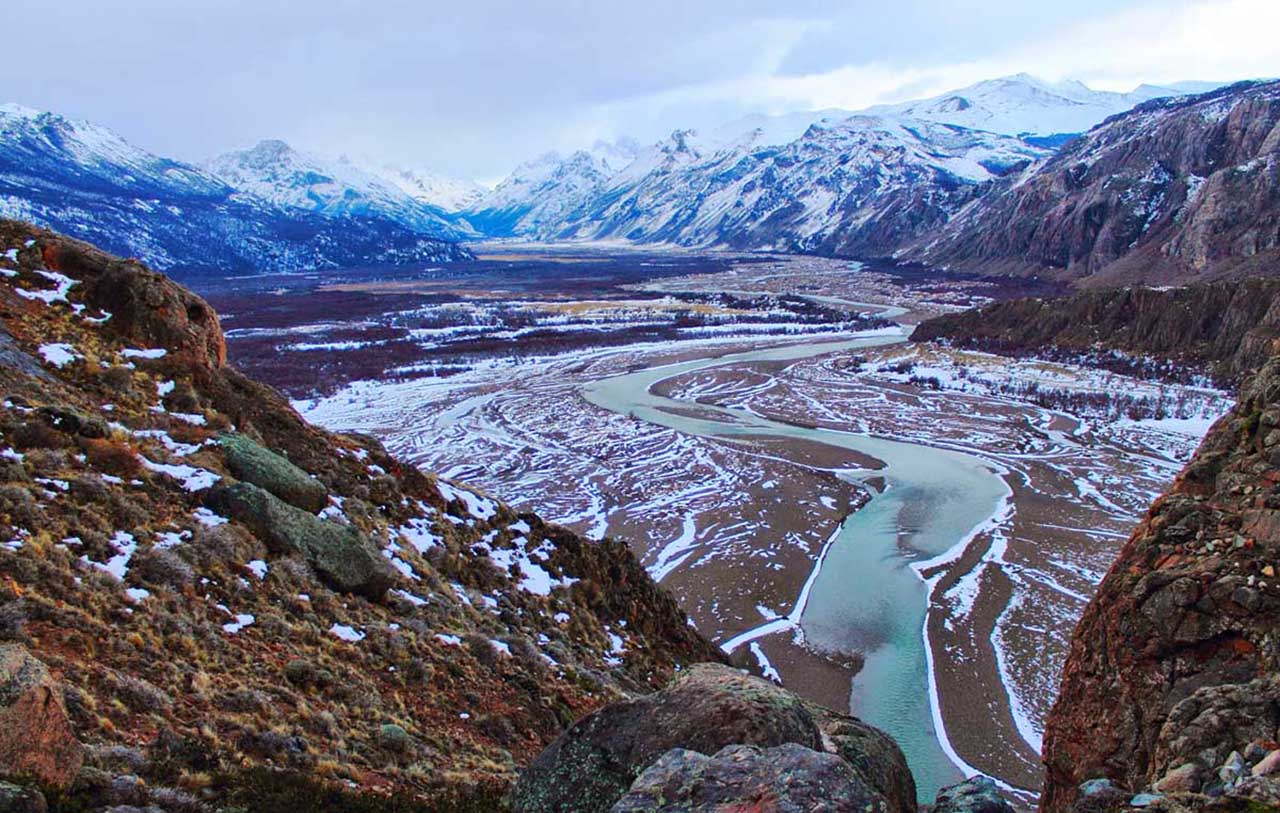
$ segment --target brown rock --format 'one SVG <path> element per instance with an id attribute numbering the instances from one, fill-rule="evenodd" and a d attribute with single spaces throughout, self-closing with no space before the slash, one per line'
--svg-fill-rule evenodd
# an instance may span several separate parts
<path id="1" fill-rule="evenodd" d="M 1258 508 L 1253 494 L 1278 473 L 1262 444 L 1262 415 L 1280 405 L 1280 355 L 1273 356 L 1241 389 L 1235 408 L 1215 425 L 1168 493 L 1157 501 L 1126 544 L 1085 611 L 1072 639 L 1059 697 L 1047 719 L 1044 752 L 1047 773 L 1042 804 L 1046 813 L 1069 810 L 1081 781 L 1106 776 L 1122 787 L 1142 789 L 1188 761 L 1215 767 L 1254 740 L 1273 741 L 1280 726 L 1280 643 L 1274 632 L 1280 625 L 1280 599 L 1273 586 L 1250 576 L 1275 561 L 1280 549 L 1280 526 L 1273 508 Z M 1208 540 L 1203 551 L 1163 570 L 1153 566 L 1170 552 L 1199 539 Z"/>
<path id="2" fill-rule="evenodd" d="M 3 643 L 0 647 L 0 776 L 34 779 L 53 787 L 61 788 L 70 785 L 83 762 L 83 748 L 75 737 L 61 700 L 60 689 L 43 663 L 30 655 L 23 645 Z"/>
<path id="3" fill-rule="evenodd" d="M 1203 773 L 1203 769 L 1195 762 L 1184 764 L 1167 772 L 1154 786 L 1156 791 L 1163 794 L 1183 792 L 1194 792 L 1200 789 Z"/>
<path id="4" fill-rule="evenodd" d="M 1264 758 L 1254 765 L 1251 772 L 1255 776 L 1262 776 L 1269 775 L 1280 769 L 1280 748 L 1267 754 Z"/>
<path id="5" fill-rule="evenodd" d="M 859 799 L 874 800 L 876 810 L 893 813 L 914 809 L 915 788 L 901 752 L 888 736 L 851 718 L 827 719 L 789 692 L 769 682 L 718 664 L 698 664 L 658 693 L 607 706 L 580 720 L 542 752 L 522 775 L 513 793 L 512 808 L 519 813 L 602 813 L 611 809 L 648 767 L 670 751 L 679 757 L 644 782 L 645 792 L 627 802 L 626 810 L 651 809 L 639 806 L 649 792 L 696 782 L 705 774 L 715 776 L 726 798 L 741 789 L 768 785 L 775 780 L 761 759 L 771 754 L 788 755 L 826 777 L 857 778 L 853 785 Z M 682 792 L 690 807 L 660 807 L 664 810 L 703 810 L 699 805 L 713 803 L 697 789 L 686 787 Z M 735 758 L 720 750 L 731 746 L 758 746 L 761 750 L 735 751 Z M 775 748 L 789 744 L 801 747 L 783 752 Z M 840 766 L 834 775 L 827 772 L 832 764 Z"/>

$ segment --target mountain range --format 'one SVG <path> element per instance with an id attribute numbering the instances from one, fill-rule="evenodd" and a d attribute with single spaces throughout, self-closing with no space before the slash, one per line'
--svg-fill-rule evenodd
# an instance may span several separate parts
<path id="1" fill-rule="evenodd" d="M 1177 256 L 1166 279 L 1253 267 L 1274 247 L 1274 152 L 1270 99 L 1275 86 L 1257 82 L 1186 97 L 1213 84 L 1142 85 L 1127 94 L 1092 90 L 1078 82 L 1047 82 L 1022 74 L 983 82 L 936 97 L 857 112 L 834 109 L 769 116 L 751 116 L 702 132 L 684 129 L 649 147 L 624 139 L 563 155 L 552 152 L 523 164 L 493 189 L 376 161 L 322 158 L 274 139 L 218 156 L 199 167 L 152 155 L 102 127 L 16 106 L 0 107 L 0 213 L 58 228 L 163 268 L 299 270 L 361 264 L 466 258 L 459 242 L 484 236 L 550 240 L 615 239 L 686 246 L 797 251 L 856 257 L 887 257 L 977 271 L 1041 273 L 1076 279 L 1131 279 L 1153 256 Z M 1247 216 L 1214 194 L 1236 176 L 1217 172 L 1228 166 L 1258 177 Z M 1249 118 L 1197 114 L 1248 97 Z M 1137 258 L 1111 275 L 1100 273 L 1130 254 Z"/>
<path id="2" fill-rule="evenodd" d="M 634 154 L 633 160 L 610 174 L 611 165 L 592 152 L 525 166 L 463 215 L 487 235 L 543 239 L 616 239 L 687 246 L 794 251 L 856 257 L 888 257 L 985 273 L 1028 273 L 1099 282 L 1145 278 L 1168 282 L 1262 268 L 1275 243 L 1275 83 L 1143 85 L 1128 93 L 1095 92 L 1078 82 L 1049 82 L 1015 74 L 928 99 L 853 113 L 837 110 L 746 118 L 703 134 L 686 129 Z M 1248 187 L 1248 194 L 1219 194 L 1219 190 Z"/>
<path id="3" fill-rule="evenodd" d="M 0 214 L 61 229 L 125 255 L 141 257 L 157 268 L 218 271 L 292 271 L 366 264 L 466 259 L 471 254 L 451 240 L 457 233 L 443 221 L 400 219 L 369 206 L 350 206 L 341 218 L 328 216 L 321 207 L 298 207 L 283 197 L 239 188 L 200 168 L 153 154 L 133 145 L 105 127 L 15 105 L 0 106 Z"/>

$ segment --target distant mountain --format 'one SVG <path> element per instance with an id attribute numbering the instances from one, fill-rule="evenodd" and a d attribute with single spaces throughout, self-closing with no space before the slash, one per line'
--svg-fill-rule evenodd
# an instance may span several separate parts
<path id="1" fill-rule="evenodd" d="M 669 242 L 684 245 L 862 252 L 877 251 L 936 226 L 974 194 L 981 185 L 1044 156 L 1047 152 L 1011 137 L 927 123 L 857 116 L 840 121 L 811 125 L 801 138 L 781 146 L 757 145 L 758 135 L 753 133 L 729 148 L 707 143 L 685 130 L 645 152 L 609 182 L 594 200 L 570 214 L 550 238 L 624 238 L 644 242 Z"/>
<path id="2" fill-rule="evenodd" d="M 369 163 L 369 170 L 398 187 L 402 191 L 418 201 L 447 213 L 455 213 L 468 208 L 480 201 L 489 190 L 474 181 L 445 176 L 418 169 L 407 168 L 399 165 Z"/>
<path id="3" fill-rule="evenodd" d="M 138 257 L 161 269 L 196 269 L 212 271 L 287 271 L 388 262 L 435 261 L 470 257 L 465 249 L 370 212 L 350 212 L 338 217 L 288 208 L 236 189 L 199 168 L 149 153 L 131 144 L 112 131 L 93 124 L 15 105 L 0 105 L 0 216 L 27 220 L 98 243 L 117 253 Z"/>
<path id="4" fill-rule="evenodd" d="M 1193 91 L 1145 84 L 1128 93 L 1096 91 L 1077 81 L 1047 82 L 1025 73 L 982 82 L 927 99 L 871 108 L 865 112 L 876 115 L 916 119 L 1012 135 L 1048 136 L 1055 134 L 1084 132 L 1111 116 L 1128 110 L 1151 99 L 1178 95 Z M 1213 88 L 1210 83 L 1193 83 L 1206 86 L 1205 90 Z"/>
<path id="5" fill-rule="evenodd" d="M 521 165 L 493 190 L 463 213 L 469 223 L 479 232 L 496 236 L 539 236 L 557 228 L 568 216 L 593 200 L 611 178 L 633 161 L 640 148 L 633 142 L 622 141 L 615 143 L 598 142 L 589 150 L 579 150 L 566 157 L 550 152 Z"/>
<path id="6" fill-rule="evenodd" d="M 1183 92 L 1181 87 L 1142 86 L 1127 94 L 1094 91 L 1078 82 L 1051 83 L 1021 74 L 981 83 L 930 99 L 878 107 L 859 113 L 835 109 L 772 116 L 752 115 L 703 132 L 684 130 L 649 148 L 628 150 L 601 161 L 600 147 L 564 158 L 553 154 L 521 166 L 492 193 L 465 213 L 472 226 L 488 235 L 552 239 L 617 237 L 646 242 L 667 241 L 687 245 L 859 252 L 896 250 L 920 235 L 947 222 L 953 213 L 1015 167 L 1044 158 L 1078 134 L 1142 102 Z"/>
<path id="7" fill-rule="evenodd" d="M 345 158 L 330 160 L 297 150 L 281 140 L 263 140 L 251 149 L 227 152 L 206 163 L 203 168 L 238 191 L 280 207 L 316 212 L 331 217 L 366 217 L 389 220 L 417 232 L 436 237 L 456 239 L 462 236 L 458 229 L 445 219 L 443 210 L 423 202 L 396 183 L 362 168 Z"/>
<path id="8" fill-rule="evenodd" d="M 1096 284 L 1141 282 L 1167 283 L 1260 273 L 1275 275 L 1280 253 L 1280 82 L 1251 82 L 1227 87 L 1204 95 L 1154 100 L 1110 119 L 1043 162 L 1001 182 L 963 209 L 941 231 L 908 247 L 900 256 L 923 263 L 990 273 L 1041 274 Z"/>

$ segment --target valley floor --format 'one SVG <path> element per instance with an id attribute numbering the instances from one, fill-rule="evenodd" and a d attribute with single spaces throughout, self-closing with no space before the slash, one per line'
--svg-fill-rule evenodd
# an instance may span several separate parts
<path id="1" fill-rule="evenodd" d="M 1071 628 L 1116 551 L 1150 501 L 1166 486 L 1228 399 L 1214 390 L 1153 384 L 1093 370 L 905 344 L 899 327 L 834 330 L 755 336 L 731 328 L 706 335 L 527 355 L 482 357 L 443 378 L 353 380 L 331 395 L 295 402 L 308 418 L 331 428 L 377 433 L 395 453 L 593 536 L 627 539 L 653 575 L 676 594 L 701 631 L 796 691 L 835 708 L 846 707 L 903 741 L 926 796 L 963 769 L 989 773 L 1030 799 L 1039 785 L 1039 740 Z M 772 258 L 627 284 L 636 296 L 716 292 L 794 294 L 846 311 L 890 316 L 905 323 L 982 298 L 980 287 L 915 283 L 844 262 Z M 967 494 L 951 494 L 928 474 L 931 455 L 972 469 L 987 501 L 975 517 L 951 515 Z M 876 506 L 891 506 L 891 545 L 868 566 L 855 565 L 857 549 Z M 914 465 L 933 492 L 913 500 L 905 473 Z M 858 595 L 862 618 L 848 618 L 831 608 Z M 621 376 L 634 386 L 620 402 L 607 380 Z M 920 698 L 920 709 L 906 709 L 890 699 L 900 693 Z M 908 677 L 886 673 L 916 663 Z"/>

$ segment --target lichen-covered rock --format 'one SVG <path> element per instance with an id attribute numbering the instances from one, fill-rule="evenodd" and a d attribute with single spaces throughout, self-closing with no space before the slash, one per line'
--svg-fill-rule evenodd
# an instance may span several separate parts
<path id="1" fill-rule="evenodd" d="M 867 785 L 880 793 L 888 804 L 890 813 L 914 813 L 917 809 L 917 790 L 905 757 L 898 745 L 889 735 L 859 720 L 820 709 L 818 713 L 820 728 L 828 751 L 837 754 L 849 763 Z"/>
<path id="2" fill-rule="evenodd" d="M 83 761 L 83 748 L 75 736 L 62 703 L 60 688 L 43 663 L 29 654 L 24 646 L 17 644 L 0 644 L 0 776 L 33 779 L 52 787 L 65 787 L 73 780 Z"/>
<path id="3" fill-rule="evenodd" d="M 46 799 L 38 790 L 0 781 L 0 813 L 46 813 L 48 808 Z"/>
<path id="4" fill-rule="evenodd" d="M 883 813 L 891 808 L 881 795 L 867 785 L 853 768 L 840 757 L 791 743 L 771 748 L 737 745 L 728 746 L 710 757 L 694 751 L 673 748 L 642 773 L 626 794 L 612 808 L 612 813 L 720 813 L 724 811 L 757 811 L 764 813 Z"/>
<path id="5" fill-rule="evenodd" d="M 372 541 L 353 528 L 322 520 L 307 512 L 289 505 L 263 489 L 250 483 L 242 482 L 213 490 L 205 500 L 209 506 L 244 524 L 277 555 L 300 553 L 321 577 L 336 589 L 375 598 L 379 597 L 395 582 L 395 575 Z"/>
<path id="6" fill-rule="evenodd" d="M 677 748 L 713 755 L 726 746 L 736 744 L 769 747 L 790 743 L 821 751 L 821 734 L 810 711 L 797 697 L 771 683 L 725 666 L 699 663 L 661 692 L 609 705 L 580 720 L 538 756 L 521 777 L 514 792 L 514 810 L 525 813 L 593 813 L 609 810 L 644 770 L 666 752 Z"/>
<path id="7" fill-rule="evenodd" d="M 1073 637 L 1058 699 L 1047 719 L 1044 751 L 1047 773 L 1043 806 L 1050 813 L 1070 809 L 1080 781 L 1106 775 L 1122 788 L 1145 789 L 1176 767 L 1192 761 L 1216 771 L 1234 750 L 1243 753 L 1253 741 L 1274 742 L 1280 734 L 1280 587 L 1275 568 L 1280 554 L 1280 406 L 1280 345 L 1269 360 L 1241 389 L 1236 407 L 1216 423 L 1169 493 L 1158 499 L 1124 547 L 1085 611 Z"/>
<path id="8" fill-rule="evenodd" d="M 328 503 L 328 492 L 324 485 L 284 457 L 239 434 L 223 434 L 219 440 L 228 468 L 235 477 L 264 489 L 280 499 L 300 509 L 313 513 L 321 511 Z"/>
<path id="9" fill-rule="evenodd" d="M 984 776 L 977 776 L 957 784 L 941 789 L 932 808 L 932 813 L 1014 813 L 1014 809 L 1009 802 L 1002 797 L 994 781 Z"/>

